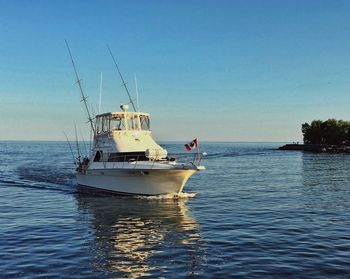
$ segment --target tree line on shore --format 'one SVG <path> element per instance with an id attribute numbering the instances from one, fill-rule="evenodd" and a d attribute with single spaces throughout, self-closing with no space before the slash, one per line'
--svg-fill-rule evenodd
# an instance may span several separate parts
<path id="1" fill-rule="evenodd" d="M 302 124 L 302 128 L 303 138 L 305 144 L 318 144 L 341 145 L 350 145 L 350 121 L 339 120 L 333 119 L 329 119 L 325 121 L 319 120 L 312 120 L 311 124 L 307 123 Z"/>

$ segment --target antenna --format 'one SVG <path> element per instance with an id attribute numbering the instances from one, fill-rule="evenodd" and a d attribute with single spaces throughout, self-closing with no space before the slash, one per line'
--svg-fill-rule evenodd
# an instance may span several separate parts
<path id="1" fill-rule="evenodd" d="M 90 123 L 91 127 L 92 130 L 95 131 L 94 125 L 88 108 L 87 101 L 87 96 L 85 96 L 82 88 L 81 81 L 81 80 L 78 75 L 74 61 L 68 44 L 67 40 L 65 40 L 66 45 L 69 53 L 74 70 L 77 82 L 76 80 L 76 82 L 78 85 L 80 90 L 81 96 L 82 97 L 81 101 L 84 102 L 85 109 L 88 117 L 88 122 Z"/>
<path id="2" fill-rule="evenodd" d="M 129 98 L 129 103 L 131 103 L 134 110 L 136 113 L 136 109 L 132 99 L 131 98 L 129 91 L 126 85 L 126 82 L 124 80 L 119 68 L 108 44 L 107 43 L 107 47 L 111 56 L 113 60 L 119 75 L 122 81 L 122 85 L 123 85 L 126 91 Z"/>
<path id="3" fill-rule="evenodd" d="M 136 101 L 137 109 L 139 112 L 139 97 L 138 86 L 136 72 L 134 75 L 135 85 L 136 97 Z"/>
<path id="4" fill-rule="evenodd" d="M 99 99 L 99 106 L 98 111 L 100 115 L 101 112 L 101 107 L 102 91 L 102 86 L 103 78 L 103 74 L 101 71 L 100 82 L 100 90 L 99 94 L 100 92 Z"/>

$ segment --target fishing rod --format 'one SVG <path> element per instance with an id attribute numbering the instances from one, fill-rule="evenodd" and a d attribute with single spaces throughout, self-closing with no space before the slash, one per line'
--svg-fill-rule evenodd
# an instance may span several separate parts
<path id="1" fill-rule="evenodd" d="M 76 159 L 73 152 L 72 147 L 69 141 L 67 134 L 63 131 L 63 133 L 65 136 L 71 152 L 72 157 L 73 157 L 74 164 L 76 167 L 77 164 Z"/>
<path id="2" fill-rule="evenodd" d="M 80 159 L 81 159 L 80 147 L 79 146 L 77 132 L 76 123 L 75 125 L 75 133 L 76 143 L 78 155 L 78 158 L 77 158 L 80 165 L 81 161 Z"/>
<path id="3" fill-rule="evenodd" d="M 83 134 L 81 130 L 80 129 L 80 134 L 83 142 L 84 150 L 87 158 L 88 155 L 87 148 L 84 137 L 83 138 Z"/>
<path id="4" fill-rule="evenodd" d="M 81 102 L 83 102 L 85 107 L 86 112 L 88 117 L 88 122 L 90 123 L 91 127 L 91 128 L 95 133 L 95 129 L 93 121 L 88 107 L 87 100 L 88 97 L 84 94 L 81 83 L 81 79 L 79 78 L 73 58 L 71 51 L 68 44 L 67 40 L 65 40 L 66 45 L 70 56 L 73 67 L 75 74 L 76 78 L 76 82 L 78 85 L 80 90 L 81 96 Z"/>
<path id="5" fill-rule="evenodd" d="M 126 85 L 127 83 L 125 82 L 123 77 L 121 73 L 117 63 L 108 44 L 107 43 L 107 47 L 110 54 L 113 60 L 116 67 L 118 73 L 122 81 L 122 85 L 123 85 L 126 91 L 129 98 L 129 103 L 131 103 L 134 110 L 136 113 L 136 109 L 128 89 Z"/>

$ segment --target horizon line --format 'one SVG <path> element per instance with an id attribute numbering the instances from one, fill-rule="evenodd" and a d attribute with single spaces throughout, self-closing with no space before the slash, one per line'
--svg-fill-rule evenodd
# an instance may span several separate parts
<path id="1" fill-rule="evenodd" d="M 286 143 L 290 142 L 292 143 L 294 141 L 260 141 L 252 140 L 254 141 L 242 140 L 233 141 L 229 140 L 203 140 L 202 143 Z M 60 140 L 53 140 L 33 139 L 27 139 L 29 140 L 23 139 L 0 139 L 0 142 L 68 142 L 64 139 Z M 187 140 L 160 140 L 157 142 L 162 143 L 186 143 L 189 141 Z M 81 140 L 78 140 L 78 142 L 91 142 L 87 140 L 84 140 L 86 141 Z"/>

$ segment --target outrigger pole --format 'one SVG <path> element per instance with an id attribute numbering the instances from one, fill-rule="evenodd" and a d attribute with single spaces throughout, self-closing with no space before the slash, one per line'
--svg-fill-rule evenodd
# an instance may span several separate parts
<path id="1" fill-rule="evenodd" d="M 136 113 L 136 109 L 128 89 L 126 85 L 127 84 L 124 80 L 119 68 L 108 44 L 107 43 L 107 47 L 110 54 L 113 60 L 116 67 L 118 73 L 122 81 L 122 87 L 123 85 L 125 89 L 129 98 L 129 103 L 131 103 L 134 110 Z"/>
<path id="2" fill-rule="evenodd" d="M 87 96 L 85 96 L 82 88 L 81 81 L 81 80 L 78 75 L 74 61 L 68 44 L 66 39 L 65 41 L 66 45 L 69 53 L 74 70 L 77 81 L 75 82 L 78 84 L 80 91 L 82 99 L 80 101 L 84 103 L 85 108 L 88 118 L 88 122 L 90 123 L 92 131 L 95 132 L 95 128 L 94 125 L 93 120 L 91 117 L 90 112 L 88 108 L 87 101 Z"/>

